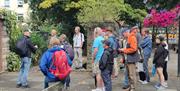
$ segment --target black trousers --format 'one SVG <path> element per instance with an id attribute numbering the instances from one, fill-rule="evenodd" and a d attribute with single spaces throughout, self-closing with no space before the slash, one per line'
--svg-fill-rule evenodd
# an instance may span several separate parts
<path id="1" fill-rule="evenodd" d="M 164 80 L 167 81 L 168 79 L 167 66 L 167 62 L 166 60 L 163 68 L 163 70 Z"/>
<path id="2" fill-rule="evenodd" d="M 141 81 L 145 81 L 146 80 L 146 76 L 144 72 L 140 71 L 142 72 L 139 72 L 139 77 Z"/>

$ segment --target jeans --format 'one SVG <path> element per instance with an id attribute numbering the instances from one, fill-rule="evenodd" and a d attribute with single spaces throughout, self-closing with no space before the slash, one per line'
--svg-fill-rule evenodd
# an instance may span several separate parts
<path id="1" fill-rule="evenodd" d="M 105 87 L 105 91 L 112 91 L 112 87 L 111 76 L 112 72 L 108 70 L 105 69 L 105 70 L 101 72 L 101 74 Z"/>
<path id="2" fill-rule="evenodd" d="M 124 86 L 128 86 L 129 84 L 128 76 L 127 67 L 125 65 L 124 76 L 124 83 L 123 81 Z"/>
<path id="3" fill-rule="evenodd" d="M 21 58 L 21 63 L 20 70 L 17 82 L 17 84 L 22 84 L 20 85 L 24 86 L 28 85 L 27 79 L 29 71 L 31 64 L 31 58 L 26 57 L 22 57 L 24 58 Z"/>
<path id="4" fill-rule="evenodd" d="M 64 84 L 65 87 L 69 87 L 70 85 L 69 86 L 70 82 L 70 76 L 71 75 L 67 76 L 65 80 L 53 79 L 46 77 L 45 76 L 44 84 L 44 88 L 48 88 L 49 87 L 49 83 L 52 82 L 58 82 L 59 81 Z"/>
<path id="5" fill-rule="evenodd" d="M 146 81 L 148 81 L 149 83 L 150 79 L 148 67 L 148 64 L 149 56 L 146 56 L 144 55 L 143 67 L 145 72 L 146 77 Z"/>
<path id="6" fill-rule="evenodd" d="M 75 52 L 74 56 L 75 54 L 74 63 L 74 67 L 78 68 L 83 66 L 81 65 L 83 64 L 82 61 L 82 48 L 74 48 L 74 54 Z"/>

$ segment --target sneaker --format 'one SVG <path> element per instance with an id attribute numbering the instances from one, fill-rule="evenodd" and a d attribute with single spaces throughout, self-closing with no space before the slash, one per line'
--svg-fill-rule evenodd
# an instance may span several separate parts
<path id="1" fill-rule="evenodd" d="M 16 88 L 20 88 L 22 85 L 21 84 L 17 84 L 16 87 Z"/>
<path id="2" fill-rule="evenodd" d="M 122 89 L 128 89 L 130 87 L 127 85 L 125 86 L 123 86 Z"/>
<path id="3" fill-rule="evenodd" d="M 153 87 L 158 88 L 162 85 L 160 83 L 155 83 L 157 84 Z"/>
<path id="4" fill-rule="evenodd" d="M 26 86 L 22 86 L 22 88 L 30 88 L 30 86 L 28 85 L 24 85 Z"/>
<path id="5" fill-rule="evenodd" d="M 165 87 L 161 85 L 158 89 L 157 87 L 157 90 L 162 90 L 167 89 Z"/>
<path id="6" fill-rule="evenodd" d="M 94 89 L 91 91 L 102 91 L 102 89 L 98 88 Z"/>
<path id="7" fill-rule="evenodd" d="M 143 85 L 148 84 L 148 82 L 146 80 L 142 82 Z"/>
<path id="8" fill-rule="evenodd" d="M 145 81 L 139 80 L 137 80 L 141 83 L 143 83 Z"/>
<path id="9" fill-rule="evenodd" d="M 166 82 L 162 85 L 167 88 L 168 86 L 167 82 Z"/>

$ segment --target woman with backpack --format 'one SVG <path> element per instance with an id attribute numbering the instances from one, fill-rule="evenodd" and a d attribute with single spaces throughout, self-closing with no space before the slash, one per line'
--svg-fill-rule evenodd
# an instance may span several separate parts
<path id="1" fill-rule="evenodd" d="M 155 51 L 153 62 L 154 65 L 155 63 L 156 70 L 159 77 L 160 83 L 161 84 L 156 84 L 155 87 L 159 90 L 165 89 L 166 86 L 165 85 L 164 75 L 163 72 L 163 68 L 165 65 L 165 60 L 168 55 L 168 50 L 165 49 L 165 45 L 166 46 L 164 42 L 162 41 L 164 41 L 164 37 L 160 36 L 159 37 L 157 40 L 156 38 L 157 48 Z"/>

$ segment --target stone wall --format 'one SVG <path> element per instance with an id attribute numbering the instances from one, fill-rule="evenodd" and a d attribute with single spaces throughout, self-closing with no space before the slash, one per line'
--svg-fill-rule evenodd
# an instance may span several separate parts
<path id="1" fill-rule="evenodd" d="M 8 55 L 9 51 L 9 39 L 7 35 L 6 31 L 4 31 L 4 27 L 1 26 L 0 32 L 0 36 L 1 42 L 0 40 L 1 45 L 0 43 L 0 51 L 1 49 L 0 53 L 1 51 L 0 55 L 1 59 L 0 57 L 0 72 L 4 72 L 7 68 L 6 56 Z"/>

